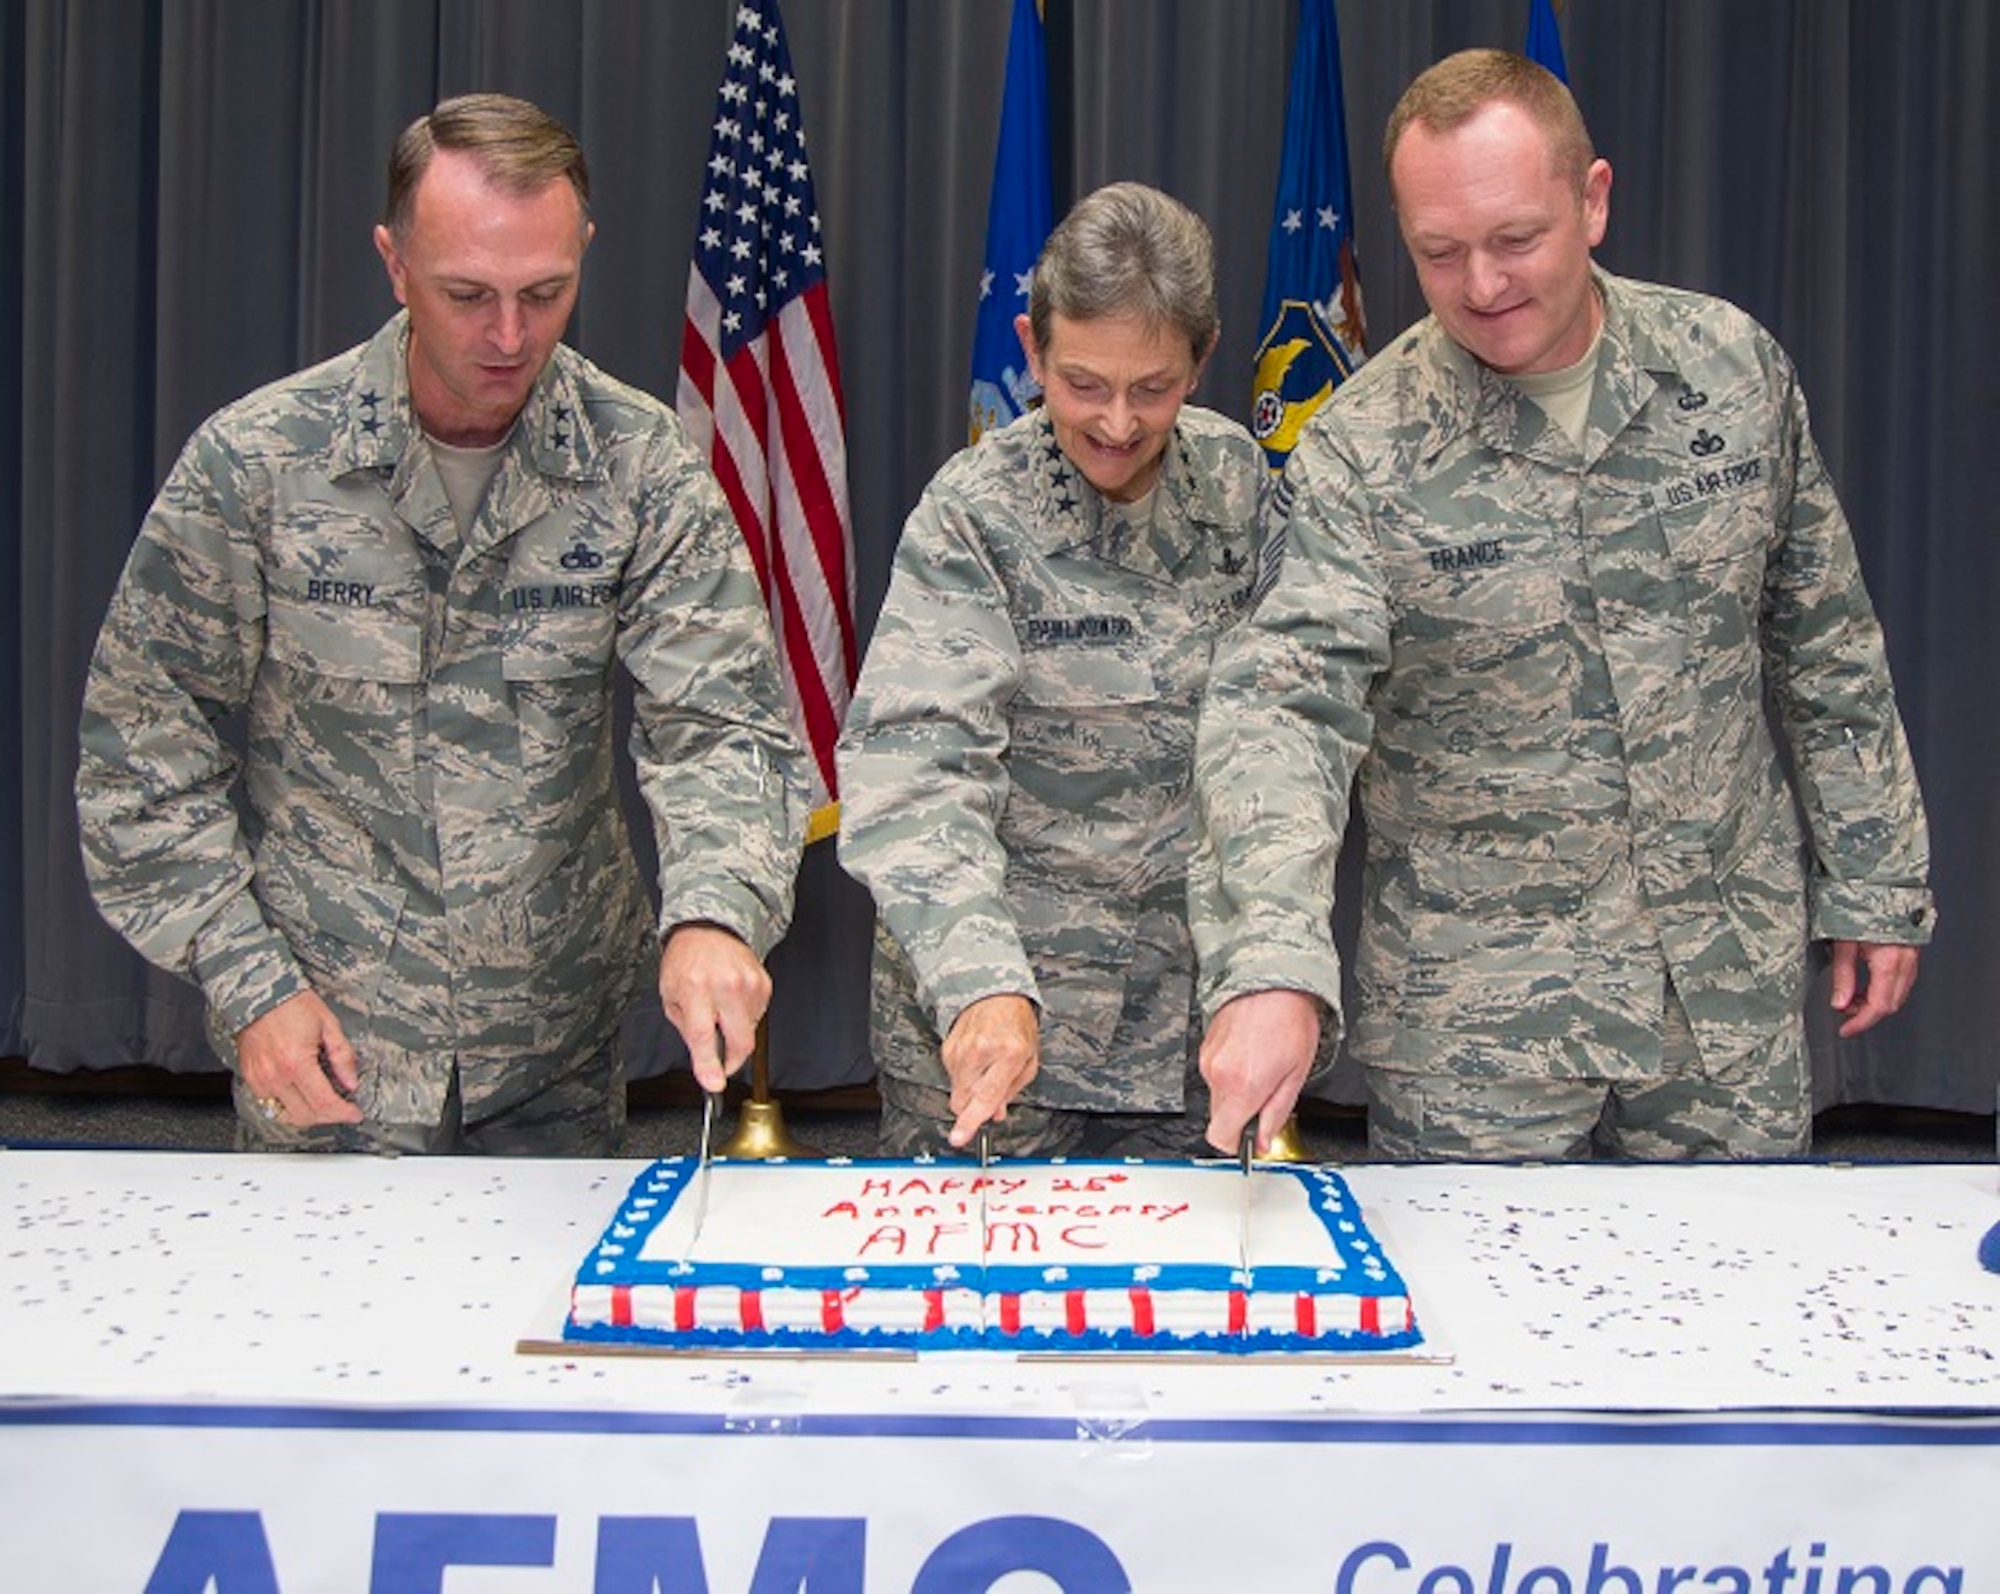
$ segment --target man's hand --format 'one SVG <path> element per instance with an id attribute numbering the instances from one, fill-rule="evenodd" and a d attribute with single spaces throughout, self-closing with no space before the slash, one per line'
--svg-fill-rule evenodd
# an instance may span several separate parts
<path id="1" fill-rule="evenodd" d="M 1258 1151 L 1268 1151 L 1271 1139 L 1290 1117 L 1311 1070 L 1318 1045 L 1320 1026 L 1318 999 L 1301 991 L 1274 989 L 1238 996 L 1221 1007 L 1204 1036 L 1199 1064 L 1211 1091 L 1211 1114 L 1206 1139 L 1217 1150 L 1233 1157 L 1240 1150 L 1245 1129 L 1255 1120 Z"/>
<path id="2" fill-rule="evenodd" d="M 1842 1038 L 1858 1035 L 1903 1008 L 1917 980 L 1920 952 L 1917 946 L 1836 941 L 1832 943 L 1832 980 L 1830 1004 L 1836 1012 L 1847 1015 L 1837 1031 Z M 1865 967 L 1865 987 L 1860 975 Z"/>
<path id="3" fill-rule="evenodd" d="M 970 1143 L 984 1123 L 1005 1117 L 1007 1107 L 1036 1075 L 1039 1067 L 1039 1016 L 1034 1004 L 1019 994 L 1001 994 L 978 1000 L 960 1012 L 942 1046 L 942 1060 L 951 1081 L 950 1107 L 957 1116 L 948 1134 L 949 1144 L 960 1149 Z"/>
<path id="4" fill-rule="evenodd" d="M 357 1058 L 336 1016 L 317 994 L 308 990 L 293 996 L 244 1027 L 236 1036 L 239 1077 L 245 1087 L 274 1120 L 293 1128 L 362 1121 L 363 1112 L 350 1098 L 359 1086 Z"/>
<path id="5" fill-rule="evenodd" d="M 768 1006 L 772 985 L 768 972 L 749 946 L 732 932 L 712 924 L 688 923 L 677 926 L 669 935 L 662 955 L 659 988 L 664 1010 L 687 1046 L 695 1077 L 705 1091 L 722 1091 L 728 1075 L 738 1070 L 754 1050 L 757 1027 Z"/>

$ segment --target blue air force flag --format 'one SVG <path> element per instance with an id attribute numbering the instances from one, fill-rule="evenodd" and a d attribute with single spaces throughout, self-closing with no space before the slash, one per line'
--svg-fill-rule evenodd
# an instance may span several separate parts
<path id="1" fill-rule="evenodd" d="M 1013 325 L 1015 316 L 1026 311 L 1033 266 L 1054 223 L 1044 33 L 1038 0 L 1014 0 L 1005 77 L 1002 115 L 989 202 L 988 226 L 974 341 L 970 389 L 970 436 L 973 441 L 1022 414 L 1037 393 Z"/>
<path id="2" fill-rule="evenodd" d="M 1524 53 L 1530 59 L 1541 65 L 1563 82 L 1568 82 L 1562 39 L 1551 0 L 1530 0 L 1530 13 Z"/>
<path id="3" fill-rule="evenodd" d="M 1305 422 L 1366 357 L 1366 332 L 1352 236 L 1352 204 L 1334 0 L 1302 0 L 1301 29 L 1295 46 L 1253 385 L 1251 427 L 1274 471 L 1281 470 Z"/>

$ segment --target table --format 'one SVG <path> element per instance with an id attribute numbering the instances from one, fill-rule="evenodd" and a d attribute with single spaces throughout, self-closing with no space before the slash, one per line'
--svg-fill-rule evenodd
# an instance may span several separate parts
<path id="1" fill-rule="evenodd" d="M 1666 1167 L 1350 1167 L 1345 1174 L 1414 1291 L 1436 1360 L 1322 1363 L 1028 1360 L 976 1353 L 882 1361 L 520 1354 L 640 1163 L 0 1152 L 0 1198 L 13 1217 L 0 1257 L 0 1555 L 9 1588 L 239 1594 L 705 1590 L 832 1594 L 1228 1589 L 1390 1594 L 1968 1594 L 2000 1585 L 2000 1278 L 1977 1266 L 1978 1239 L 2000 1215 L 2000 1173 L 1993 1165 Z"/>

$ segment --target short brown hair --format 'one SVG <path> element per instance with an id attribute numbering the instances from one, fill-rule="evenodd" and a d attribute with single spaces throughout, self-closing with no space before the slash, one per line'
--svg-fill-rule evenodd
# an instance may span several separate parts
<path id="1" fill-rule="evenodd" d="M 1589 131 L 1567 86 L 1544 67 L 1521 55 L 1498 49 L 1471 49 L 1453 54 L 1424 71 L 1407 88 L 1392 111 L 1385 132 L 1383 158 L 1394 203 L 1393 157 L 1403 135 L 1413 123 L 1437 134 L 1450 133 L 1492 104 L 1511 103 L 1522 108 L 1546 135 L 1557 172 L 1566 177 L 1581 191 L 1596 155 Z"/>
<path id="2" fill-rule="evenodd" d="M 471 154 L 489 180 L 515 193 L 531 194 L 560 178 L 571 182 L 587 220 L 590 188 L 587 164 L 580 143 L 563 124 L 526 100 L 495 93 L 475 93 L 448 99 L 411 123 L 398 138 L 391 152 L 383 223 L 398 240 L 405 238 L 412 217 L 415 191 L 434 154 L 441 149 Z"/>

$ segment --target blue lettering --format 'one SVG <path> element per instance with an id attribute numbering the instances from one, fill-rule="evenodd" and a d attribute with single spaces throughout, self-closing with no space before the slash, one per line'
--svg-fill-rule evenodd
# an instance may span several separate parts
<path id="1" fill-rule="evenodd" d="M 593 1594 L 710 1594 L 695 1520 L 690 1517 L 604 1517 L 599 1524 Z"/>
<path id="2" fill-rule="evenodd" d="M 982 1594 L 1001 1578 L 1015 1572 L 1036 1572 L 1054 1582 L 1063 1594 L 1130 1594 L 1131 1583 L 1120 1562 L 1105 1543 L 1080 1525 L 1048 1517 L 1014 1516 L 975 1522 L 949 1536 L 927 1559 L 913 1583 L 911 1594 Z"/>
<path id="3" fill-rule="evenodd" d="M 1379 1541 L 1372 1541 L 1351 1551 L 1343 1561 L 1336 1577 L 1336 1594 L 1352 1594 L 1359 1569 L 1370 1560 L 1380 1559 L 1387 1560 L 1395 1569 L 1405 1571 L 1410 1569 L 1412 1563 L 1406 1553 L 1396 1544 Z M 1469 1580 L 1467 1580 L 1466 1594 L 1470 1594 Z"/>
<path id="4" fill-rule="evenodd" d="M 380 1513 L 377 1518 L 369 1594 L 444 1594 L 444 1572 L 455 1566 L 546 1567 L 554 1565 L 555 1516 Z"/>
<path id="5" fill-rule="evenodd" d="M 1871 1594 L 1891 1594 L 1891 1577 L 1885 1568 L 1871 1565 L 1857 1568 L 1842 1568 L 1837 1581 L 1838 1594 L 1858 1594 L 1865 1584 Z"/>
<path id="6" fill-rule="evenodd" d="M 1456 1566 L 1439 1566 L 1428 1571 L 1418 1585 L 1420 1594 L 1473 1594 L 1474 1584 L 1469 1572 Z"/>
<path id="7" fill-rule="evenodd" d="M 260 1513 L 252 1511 L 212 1511 L 184 1510 L 179 1514 L 143 1594 L 208 1594 L 212 1587 L 214 1594 L 281 1594 Z"/>
<path id="8" fill-rule="evenodd" d="M 593 1594 L 710 1594 L 696 1521 L 687 1517 L 603 1518 L 600 1523 Z M 862 1519 L 773 1518 L 769 1524 L 748 1594 L 864 1594 L 866 1524 Z"/>
<path id="9" fill-rule="evenodd" d="M 1702 1579 L 1704 1583 L 1720 1589 L 1728 1590 L 1732 1594 L 1748 1594 L 1750 1587 L 1750 1577 L 1744 1569 L 1733 1567 L 1717 1567 L 1708 1571 Z"/>
<path id="10" fill-rule="evenodd" d="M 1591 1560 L 1584 1587 L 1585 1594 L 1604 1594 L 1607 1584 L 1615 1583 L 1621 1586 L 1626 1594 L 1643 1594 L 1643 1584 L 1637 1573 L 1627 1567 L 1608 1565 L 1609 1548 L 1607 1544 L 1600 1542 L 1593 1545 Z"/>
<path id="11" fill-rule="evenodd" d="M 773 1518 L 768 1528 L 751 1584 L 750 1594 L 864 1594 L 866 1523 L 860 1518 Z"/>
<path id="12" fill-rule="evenodd" d="M 1944 1594 L 1962 1594 L 1963 1569 L 1959 1567 L 1944 1569 L 1931 1566 L 1924 1566 L 1914 1570 L 1906 1581 L 1904 1587 L 1904 1594 L 1915 1594 L 1927 1584 L 1932 1584 Z"/>

